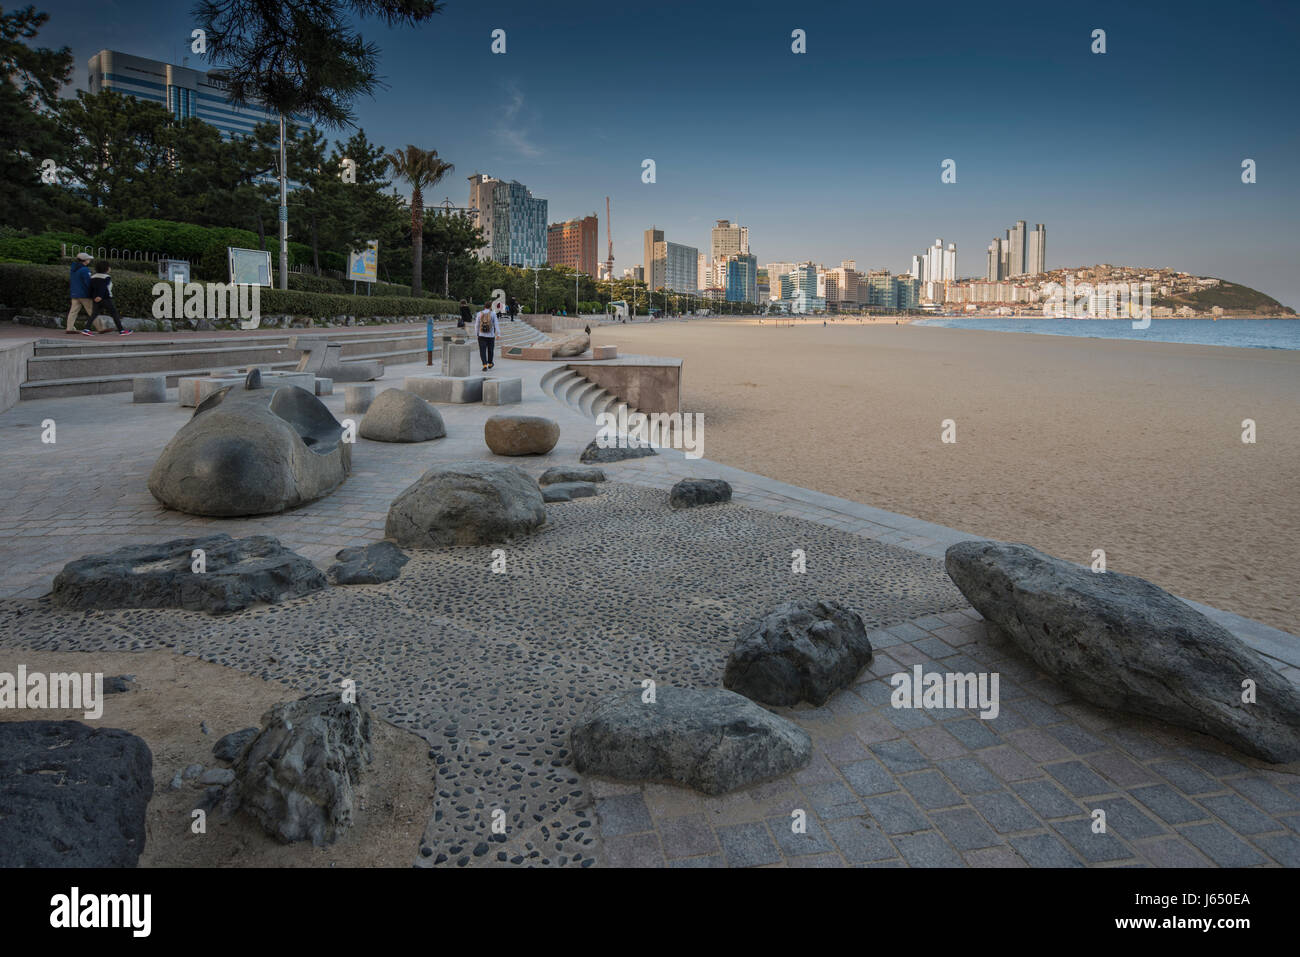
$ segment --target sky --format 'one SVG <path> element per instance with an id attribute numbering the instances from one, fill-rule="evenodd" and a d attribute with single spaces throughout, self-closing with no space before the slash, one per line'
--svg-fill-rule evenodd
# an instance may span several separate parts
<path id="1" fill-rule="evenodd" d="M 984 277 L 987 244 L 1018 220 L 1046 224 L 1048 268 L 1102 263 L 1167 267 L 1243 283 L 1300 309 L 1300 134 L 1298 128 L 1300 5 L 1294 2 L 1063 3 L 1052 0 L 963 3 L 765 2 L 497 2 L 446 0 L 444 12 L 416 29 L 389 30 L 376 20 L 358 20 L 362 35 L 379 46 L 384 89 L 355 103 L 360 127 L 382 145 L 433 148 L 456 169 L 425 199 L 467 205 L 469 174 L 519 180 L 548 202 L 551 222 L 597 213 L 601 216 L 600 257 L 606 256 L 605 196 L 611 197 L 616 274 L 642 261 L 642 233 L 654 224 L 672 241 L 707 250 L 713 221 L 724 218 L 747 225 L 758 262 L 806 261 L 902 271 L 937 238 L 957 243 L 959 275 Z M 72 88 L 85 86 L 87 59 L 103 48 L 179 63 L 189 52 L 191 5 L 139 0 L 45 0 L 36 6 L 52 15 L 38 43 L 72 48 L 77 64 Z M 1242 183 L 1242 160 L 1256 161 L 1256 183 Z M 496 29 L 505 30 L 506 53 L 490 52 Z M 957 181 L 941 183 L 942 163 L 953 159 Z M 792 52 L 794 30 L 805 31 L 806 53 Z M 643 160 L 655 162 L 655 183 L 642 182 Z M 1091 52 L 1097 29 L 1105 30 L 1105 54 Z M 214 67 L 190 54 L 192 68 Z"/>

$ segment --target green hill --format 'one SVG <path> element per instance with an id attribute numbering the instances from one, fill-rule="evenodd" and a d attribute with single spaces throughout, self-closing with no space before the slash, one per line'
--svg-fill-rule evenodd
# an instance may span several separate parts
<path id="1" fill-rule="evenodd" d="M 1190 292 L 1179 293 L 1166 297 L 1153 297 L 1153 304 L 1174 307 L 1188 306 L 1200 312 L 1209 312 L 1218 305 L 1227 315 L 1262 315 L 1295 316 L 1295 311 L 1272 298 L 1251 288 L 1221 280 L 1219 285 Z"/>

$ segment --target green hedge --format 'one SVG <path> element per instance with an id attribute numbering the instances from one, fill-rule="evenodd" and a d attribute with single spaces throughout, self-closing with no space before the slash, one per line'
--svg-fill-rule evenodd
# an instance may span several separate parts
<path id="1" fill-rule="evenodd" d="M 458 306 L 454 301 L 423 298 L 380 296 L 358 296 L 272 289 L 262 289 L 260 295 L 260 306 L 263 316 L 285 314 L 316 319 L 329 318 L 340 315 L 396 317 L 456 313 Z M 68 267 L 61 265 L 53 266 L 0 263 L 0 304 L 19 309 L 61 314 L 66 312 L 68 305 Z M 123 315 L 151 318 L 154 299 L 152 289 L 157 280 L 125 276 L 114 279 L 114 297 Z"/>
<path id="2" fill-rule="evenodd" d="M 0 257 L 27 261 L 32 263 L 55 264 L 59 261 L 62 249 L 61 243 L 53 238 L 33 237 L 0 239 Z"/>

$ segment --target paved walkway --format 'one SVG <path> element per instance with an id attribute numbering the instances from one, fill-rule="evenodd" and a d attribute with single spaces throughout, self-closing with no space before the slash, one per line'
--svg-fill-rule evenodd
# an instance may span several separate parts
<path id="1" fill-rule="evenodd" d="M 889 625 L 871 633 L 877 659 L 855 687 L 839 693 L 823 708 L 782 710 L 814 737 L 814 763 L 792 777 L 715 799 L 659 785 L 635 787 L 586 778 L 581 787 L 596 802 L 596 863 L 698 865 L 1149 865 L 1300 866 L 1300 769 L 1247 759 L 1208 739 L 1142 719 L 1106 713 L 1078 701 L 1033 668 L 1020 653 L 990 640 L 977 613 L 968 608 Z M 0 416 L 0 474 L 6 475 L 8 504 L 0 523 L 1 597 L 38 597 L 67 560 L 131 543 L 222 531 L 238 536 L 266 533 L 323 564 L 340 548 L 381 538 L 388 503 L 430 464 L 461 458 L 495 459 L 482 444 L 482 420 L 493 411 L 545 414 L 562 425 L 561 443 L 546 457 L 504 460 L 537 474 L 552 464 L 571 464 L 596 431 L 595 423 L 541 392 L 536 384 L 550 363 L 501 360 L 495 373 L 524 379 L 525 402 L 505 410 L 441 405 L 449 437 L 431 445 L 394 446 L 358 441 L 351 479 L 332 496 L 285 515 L 235 520 L 201 519 L 165 511 L 150 497 L 144 482 L 160 449 L 191 414 L 175 405 L 133 405 L 125 394 L 24 402 Z M 938 559 L 948 544 L 971 536 L 664 449 L 660 455 L 605 467 L 611 480 L 663 490 L 685 475 L 727 478 L 738 502 L 760 510 L 807 520 Z M 997 718 L 985 721 L 972 712 L 912 711 L 890 707 L 888 676 L 919 664 L 927 671 L 999 672 L 1002 707 Z M 1300 676 L 1300 639 L 1232 615 L 1212 613 L 1294 679 Z M 399 387 L 405 375 L 430 372 L 421 364 L 391 368 L 381 385 Z M 324 402 L 343 419 L 342 391 Z M 40 433 L 53 422 L 57 442 L 44 445 Z M 1094 831 L 1095 810 L 1106 811 L 1106 830 Z M 808 823 L 801 834 L 790 826 L 798 815 Z"/>

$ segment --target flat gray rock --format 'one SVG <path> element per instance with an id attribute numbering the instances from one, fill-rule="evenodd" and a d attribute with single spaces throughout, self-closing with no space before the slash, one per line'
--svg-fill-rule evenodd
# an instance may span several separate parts
<path id="1" fill-rule="evenodd" d="M 566 502 L 576 498 L 591 497 L 596 495 L 598 491 L 595 485 L 589 482 L 561 482 L 542 487 L 543 500 L 547 502 Z"/>
<path id="2" fill-rule="evenodd" d="M 628 439 L 626 447 L 613 446 L 609 447 L 601 447 L 594 438 L 580 455 L 580 463 L 610 463 L 643 457 L 653 456 L 659 454 L 653 447 L 636 443 L 634 440 Z"/>
<path id="3" fill-rule="evenodd" d="M 410 559 L 392 542 L 381 541 L 365 546 L 359 546 L 342 549 L 336 553 L 336 563 L 327 570 L 326 575 L 330 582 L 337 585 L 372 584 L 389 581 L 398 578 L 402 568 Z"/>
<path id="4" fill-rule="evenodd" d="M 501 543 L 531 533 L 545 523 L 546 513 L 540 489 L 527 473 L 515 466 L 492 462 L 470 461 L 439 466 L 429 470 L 395 499 L 388 512 L 384 535 L 400 545 L 418 548 Z"/>
<path id="5" fill-rule="evenodd" d="M 1218 738 L 1249 754 L 1275 763 L 1300 759 L 1300 691 L 1256 652 L 1212 620 L 1148 581 L 1115 572 L 1097 573 L 1020 544 L 968 540 L 947 548 L 945 563 L 948 574 L 972 605 L 991 623 L 1001 629 L 1045 671 L 1072 692 L 1094 705 L 1150 716 Z M 1243 703 L 1243 681 L 1254 681 L 1256 702 Z"/>
<path id="6" fill-rule="evenodd" d="M 376 441 L 399 443 L 421 442 L 445 437 L 446 429 L 440 412 L 423 398 L 413 393 L 397 389 L 388 389 L 381 393 L 371 404 L 357 432 L 361 437 Z"/>
<path id="7" fill-rule="evenodd" d="M 122 608 L 181 608 L 223 614 L 241 610 L 257 602 L 277 602 L 327 587 L 326 578 L 311 561 L 283 547 L 276 539 L 265 535 L 234 540 L 224 533 L 200 538 L 178 539 L 158 544 L 126 546 L 108 553 L 86 556 L 68 563 L 54 579 L 51 598 L 62 607 L 87 610 Z M 203 550 L 205 570 L 194 571 L 194 550 Z"/>
<path id="8" fill-rule="evenodd" d="M 608 696 L 581 718 L 569 734 L 576 769 L 621 780 L 670 782 L 715 796 L 795 771 L 809 762 L 812 751 L 811 739 L 801 728 L 735 693 L 720 689 L 698 690 L 658 686 L 655 703 L 643 703 L 640 689 Z"/>
<path id="9" fill-rule="evenodd" d="M 151 471 L 147 485 L 152 495 L 165 506 L 193 515 L 228 517 L 277 513 L 321 498 L 336 489 L 350 473 L 352 444 L 342 441 L 342 426 L 314 394 L 294 385 L 273 388 L 237 389 L 228 387 L 210 395 L 195 410 L 194 415 L 167 444 Z"/>
<path id="10" fill-rule="evenodd" d="M 558 466 L 549 468 L 542 473 L 538 480 L 539 485 L 544 486 L 557 483 L 578 482 L 600 483 L 606 481 L 606 475 L 602 469 L 589 466 Z"/>
<path id="11" fill-rule="evenodd" d="M 237 808 L 250 814 L 273 836 L 285 844 L 308 839 L 316 846 L 333 843 L 353 819 L 356 787 L 364 767 L 371 762 L 371 716 L 362 705 L 345 703 L 335 691 L 274 705 L 262 718 L 262 730 L 238 759 L 234 769 L 235 780 L 225 797 L 225 809 L 231 813 Z"/>
<path id="12" fill-rule="evenodd" d="M 725 480 L 717 479 L 686 478 L 679 481 L 670 490 L 669 503 L 672 508 L 687 508 L 731 501 L 732 488 Z"/>
<path id="13" fill-rule="evenodd" d="M 863 667 L 871 661 L 873 651 L 860 615 L 832 600 L 802 600 L 780 604 L 771 613 L 746 626 L 727 660 L 723 682 L 726 688 L 768 705 L 791 706 L 806 701 L 820 707 L 837 690 L 852 684 Z"/>
<path id="14" fill-rule="evenodd" d="M 152 755 L 144 740 L 123 730 L 93 727 L 76 721 L 4 721 L 0 723 L 0 867 L 74 867 L 85 868 L 134 867 L 146 844 L 145 815 L 153 790 Z"/>

